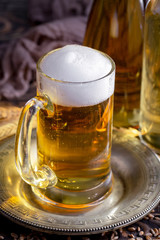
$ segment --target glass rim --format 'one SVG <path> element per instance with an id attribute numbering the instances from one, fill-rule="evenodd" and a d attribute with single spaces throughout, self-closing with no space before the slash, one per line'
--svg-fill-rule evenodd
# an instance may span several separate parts
<path id="1" fill-rule="evenodd" d="M 115 70 L 115 63 L 111 57 L 107 54 L 103 52 L 96 49 L 94 49 L 94 50 L 99 52 L 110 60 L 111 64 L 111 69 L 107 74 L 102 76 L 102 77 L 95 79 L 87 81 L 75 81 L 77 82 L 69 81 L 59 80 L 53 77 L 48 76 L 48 75 L 43 72 L 40 66 L 40 64 L 44 58 L 52 53 L 57 51 L 61 49 L 62 47 L 61 48 L 57 48 L 46 53 L 40 57 L 38 61 L 37 60 L 36 68 L 38 72 L 39 73 L 44 77 L 52 81 L 61 83 L 66 84 L 87 84 L 99 81 L 105 78 L 106 78 L 112 74 Z M 85 45 L 84 47 L 86 47 Z"/>

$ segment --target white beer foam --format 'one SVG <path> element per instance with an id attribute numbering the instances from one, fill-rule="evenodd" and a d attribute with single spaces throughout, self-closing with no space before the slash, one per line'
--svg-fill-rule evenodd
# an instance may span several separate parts
<path id="1" fill-rule="evenodd" d="M 68 45 L 58 50 L 51 52 L 43 58 L 40 64 L 40 68 L 45 75 L 40 79 L 43 92 L 47 94 L 50 98 L 52 102 L 59 105 L 68 106 L 80 107 L 81 106 L 88 106 L 97 104 L 105 100 L 111 96 L 114 91 L 114 87 L 115 71 L 111 71 L 113 67 L 109 58 L 108 58 L 98 51 L 94 50 L 90 48 L 78 45 Z M 49 78 L 53 78 L 59 81 L 55 81 Z"/>

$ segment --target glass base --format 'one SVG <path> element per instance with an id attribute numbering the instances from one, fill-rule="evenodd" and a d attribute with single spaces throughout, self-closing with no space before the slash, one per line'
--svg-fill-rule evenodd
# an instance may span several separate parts
<path id="1" fill-rule="evenodd" d="M 32 190 L 36 197 L 36 202 L 37 200 L 40 205 L 43 205 L 43 208 L 47 208 L 52 206 L 55 207 L 55 206 L 60 208 L 67 209 L 73 209 L 71 210 L 90 208 L 88 207 L 93 207 L 99 204 L 111 193 L 112 189 L 112 181 L 113 183 L 112 175 L 112 171 L 110 174 L 104 182 L 93 188 L 87 190 L 81 191 L 74 191 L 62 189 L 55 187 L 44 189 L 37 188 L 32 186 Z"/>
<path id="2" fill-rule="evenodd" d="M 140 134 L 140 139 L 143 144 L 147 146 L 158 154 L 160 154 L 160 134 L 157 134 L 149 133 L 147 134 L 143 134 L 145 135 Z"/>

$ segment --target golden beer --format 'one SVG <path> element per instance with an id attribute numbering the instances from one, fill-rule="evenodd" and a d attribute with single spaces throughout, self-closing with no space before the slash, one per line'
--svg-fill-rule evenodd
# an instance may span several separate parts
<path id="1" fill-rule="evenodd" d="M 112 109 L 113 105 L 113 95 L 110 98 L 103 102 L 93 106 L 81 107 L 69 107 L 54 105 L 54 110 L 53 112 L 41 109 L 38 114 L 38 124 L 37 131 L 38 139 L 38 149 L 39 165 L 44 164 L 49 166 L 55 173 L 58 179 L 57 186 L 69 190 L 83 190 L 95 187 L 99 185 L 109 177 L 111 172 L 110 166 L 111 144 Z"/>

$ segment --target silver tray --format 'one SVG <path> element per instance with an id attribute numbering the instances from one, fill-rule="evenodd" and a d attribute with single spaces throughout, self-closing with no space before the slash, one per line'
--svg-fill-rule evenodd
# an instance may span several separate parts
<path id="1" fill-rule="evenodd" d="M 150 212 L 158 203 L 160 199 L 160 161 L 157 155 L 156 155 L 144 145 L 142 145 L 138 138 L 130 136 L 124 132 L 114 131 L 113 134 L 113 143 L 111 161 L 115 180 L 114 183 L 113 191 L 107 199 L 103 203 L 96 207 L 83 212 L 57 212 L 53 207 L 43 210 L 43 205 L 39 204 L 35 199 L 30 186 L 22 181 L 15 167 L 14 158 L 14 137 L 9 138 L 0 142 L 0 212 L 13 221 L 30 228 L 45 232 L 61 234 L 92 234 L 115 229 L 128 225 L 142 218 Z"/>

